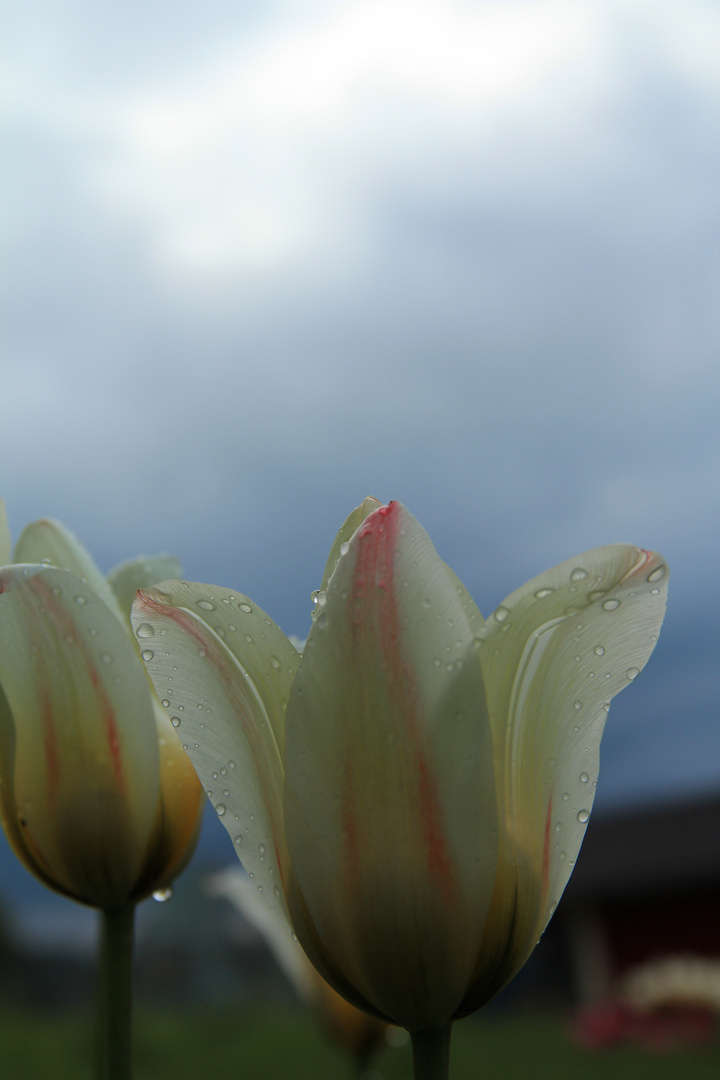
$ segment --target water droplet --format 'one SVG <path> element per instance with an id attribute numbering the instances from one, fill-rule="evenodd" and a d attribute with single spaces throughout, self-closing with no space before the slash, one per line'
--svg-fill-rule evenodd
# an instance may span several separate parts
<path id="1" fill-rule="evenodd" d="M 567 801 L 571 798 L 570 797 L 569 793 L 565 792 L 562 796 L 563 801 Z"/>
<path id="2" fill-rule="evenodd" d="M 167 887 L 154 891 L 152 894 L 152 898 L 156 901 L 161 903 L 170 900 L 173 894 L 173 891 L 171 887 Z"/>
<path id="3" fill-rule="evenodd" d="M 217 771 L 213 771 L 211 774 L 212 779 L 216 780 L 218 777 L 218 773 Z"/>
<path id="4" fill-rule="evenodd" d="M 560 851 L 559 855 L 559 859 L 563 862 L 566 858 L 566 852 L 564 851 Z"/>
<path id="5" fill-rule="evenodd" d="M 590 812 L 586 809 L 582 809 L 577 813 L 577 818 L 579 822 L 584 824 L 588 821 L 590 816 Z"/>
<path id="6" fill-rule="evenodd" d="M 445 667 L 446 671 L 451 672 L 453 671 L 455 666 L 454 663 L 449 661 L 445 665 Z"/>
<path id="7" fill-rule="evenodd" d="M 580 778 L 581 783 L 587 783 L 589 780 L 589 776 L 587 772 L 582 772 L 580 775 L 579 780 Z"/>
<path id="8" fill-rule="evenodd" d="M 218 803 L 215 807 L 216 812 L 219 817 L 224 816 L 226 812 L 226 806 L 222 803 Z"/>
<path id="9" fill-rule="evenodd" d="M 422 602 L 423 607 L 427 608 L 431 608 L 432 602 L 431 598 L 427 597 L 425 597 Z"/>
<path id="10" fill-rule="evenodd" d="M 244 640 L 248 643 L 252 643 L 253 639 L 251 635 L 247 634 L 244 635 Z"/>
<path id="11" fill-rule="evenodd" d="M 663 564 L 654 570 L 648 575 L 647 580 L 649 582 L 654 582 L 660 580 L 664 577 L 666 568 Z"/>
<path id="12" fill-rule="evenodd" d="M 264 856 L 266 850 L 265 845 L 261 843 L 261 844 L 258 845 L 258 850 L 260 857 Z"/>
<path id="13" fill-rule="evenodd" d="M 324 628 L 327 624 L 327 614 L 325 611 L 321 611 L 318 615 L 316 619 L 316 625 L 321 628 Z"/>
<path id="14" fill-rule="evenodd" d="M 235 763 L 233 760 L 229 760 L 228 763 L 228 767 L 234 769 L 235 767 Z"/>
<path id="15" fill-rule="evenodd" d="M 205 658 L 207 654 L 205 649 L 199 649 L 198 652 L 198 656 L 201 658 Z"/>
<path id="16" fill-rule="evenodd" d="M 500 606 L 495 610 L 494 615 L 496 621 L 501 622 L 505 621 L 510 613 L 509 609 L 503 606 Z"/>
<path id="17" fill-rule="evenodd" d="M 252 613 L 252 607 L 248 603 L 244 602 L 239 602 L 238 606 L 240 610 L 247 614 Z"/>
<path id="18" fill-rule="evenodd" d="M 274 896 L 278 899 L 280 899 L 281 895 L 281 893 L 280 889 L 276 884 L 273 888 L 273 892 Z"/>
<path id="19" fill-rule="evenodd" d="M 136 636 L 140 638 L 148 638 L 154 636 L 155 633 L 154 628 L 150 623 L 142 623 L 137 627 Z"/>
<path id="20" fill-rule="evenodd" d="M 52 591 L 53 595 L 58 596 L 62 595 L 62 591 L 60 587 L 56 586 L 54 587 L 53 587 L 51 591 Z"/>
<path id="21" fill-rule="evenodd" d="M 653 588 L 651 591 L 651 595 L 655 596 L 659 595 L 660 591 L 658 588 Z"/>
<path id="22" fill-rule="evenodd" d="M 578 654 L 575 657 L 575 661 L 578 662 L 579 662 L 582 660 L 582 656 Z"/>
<path id="23" fill-rule="evenodd" d="M 173 727 L 177 728 L 179 727 L 181 723 L 181 719 L 179 717 L 175 716 L 171 718 L 171 723 Z"/>
<path id="24" fill-rule="evenodd" d="M 239 846 L 243 843 L 243 838 L 241 834 L 239 834 L 234 837 L 234 841 L 235 845 Z"/>
<path id="25" fill-rule="evenodd" d="M 214 605 L 210 601 L 206 600 L 200 600 L 196 603 L 198 607 L 204 610 L 209 611 L 215 610 Z"/>
<path id="26" fill-rule="evenodd" d="M 595 654 L 598 656 L 603 656 L 605 653 L 605 648 L 602 646 L 596 646 L 594 650 Z"/>
<path id="27" fill-rule="evenodd" d="M 141 655 L 143 660 L 147 662 L 151 661 L 154 657 L 154 651 L 150 649 L 147 649 L 142 651 Z"/>
<path id="28" fill-rule="evenodd" d="M 106 664 L 112 663 L 112 656 L 108 653 L 101 653 L 101 661 Z"/>
<path id="29" fill-rule="evenodd" d="M 340 555 L 342 556 L 346 555 L 350 547 L 349 542 L 343 542 L 340 546 Z"/>
<path id="30" fill-rule="evenodd" d="M 626 675 L 629 680 L 634 680 L 640 672 L 640 669 L 636 667 L 631 667 L 626 670 Z"/>
<path id="31" fill-rule="evenodd" d="M 582 568 L 577 567 L 571 572 L 570 579 L 573 582 L 584 580 L 588 576 L 587 571 Z"/>
<path id="32" fill-rule="evenodd" d="M 87 599 L 81 595 L 76 595 L 74 599 L 77 604 L 81 606 L 85 605 L 87 603 Z"/>
<path id="33" fill-rule="evenodd" d="M 603 610 L 608 611 L 613 611 L 618 609 L 621 605 L 621 601 L 616 599 L 610 599 L 605 601 L 602 605 Z"/>
<path id="34" fill-rule="evenodd" d="M 270 664 L 275 670 L 279 670 L 281 665 L 279 659 L 274 655 L 270 655 Z"/>
<path id="35" fill-rule="evenodd" d="M 551 594 L 554 590 L 550 588 L 545 588 L 538 590 L 535 594 L 535 598 L 542 599 L 546 597 Z"/>

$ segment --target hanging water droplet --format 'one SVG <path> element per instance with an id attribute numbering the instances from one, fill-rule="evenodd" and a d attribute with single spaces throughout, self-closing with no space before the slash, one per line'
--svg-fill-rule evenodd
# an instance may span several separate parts
<path id="1" fill-rule="evenodd" d="M 581 783 L 587 783 L 589 780 L 589 776 L 587 772 L 582 772 L 580 775 L 579 780 L 580 778 Z"/>
<path id="2" fill-rule="evenodd" d="M 621 605 L 621 601 L 617 599 L 609 599 L 602 604 L 603 610 L 608 611 L 613 611 L 618 609 Z"/>
<path id="3" fill-rule="evenodd" d="M 197 602 L 197 606 L 204 610 L 209 611 L 215 610 L 214 605 L 210 601 L 206 600 L 200 600 Z"/>
<path id="4" fill-rule="evenodd" d="M 584 824 L 588 821 L 590 816 L 590 812 L 586 809 L 582 809 L 577 813 L 577 818 L 579 822 Z"/>
<path id="5" fill-rule="evenodd" d="M 154 636 L 154 627 L 148 623 L 141 623 L 136 630 L 136 636 L 140 638 L 148 638 Z"/>
<path id="6" fill-rule="evenodd" d="M 665 574 L 666 567 L 663 564 L 651 572 L 647 577 L 647 581 L 651 583 L 662 579 Z"/>
<path id="7" fill-rule="evenodd" d="M 582 568 L 577 567 L 571 572 L 570 579 L 573 582 L 577 582 L 583 580 L 588 576 L 587 571 Z"/>
<path id="8" fill-rule="evenodd" d="M 161 903 L 166 902 L 171 899 L 173 892 L 172 887 L 167 887 L 154 891 L 152 894 L 152 898 L 156 901 Z"/>
<path id="9" fill-rule="evenodd" d="M 538 590 L 535 594 L 535 598 L 542 599 L 546 597 L 551 594 L 554 590 L 550 588 L 545 588 Z"/>
<path id="10" fill-rule="evenodd" d="M 222 803 L 218 803 L 215 807 L 216 812 L 219 817 L 224 816 L 226 812 L 226 806 Z"/>
<path id="11" fill-rule="evenodd" d="M 626 670 L 626 675 L 629 680 L 634 680 L 640 672 L 640 669 L 636 667 L 631 667 Z"/>
<path id="12" fill-rule="evenodd" d="M 154 651 L 150 649 L 147 649 L 142 651 L 141 655 L 143 660 L 147 662 L 151 661 L 154 657 Z"/>
<path id="13" fill-rule="evenodd" d="M 499 606 L 494 613 L 495 620 L 501 623 L 505 621 L 510 613 L 509 609 L 503 606 Z"/>
<path id="14" fill-rule="evenodd" d="M 594 650 L 595 654 L 598 656 L 602 656 L 604 655 L 606 650 L 603 646 L 596 646 Z"/>
<path id="15" fill-rule="evenodd" d="M 171 723 L 173 727 L 177 728 L 179 727 L 181 723 L 181 719 L 179 717 L 175 716 L 171 718 Z"/>

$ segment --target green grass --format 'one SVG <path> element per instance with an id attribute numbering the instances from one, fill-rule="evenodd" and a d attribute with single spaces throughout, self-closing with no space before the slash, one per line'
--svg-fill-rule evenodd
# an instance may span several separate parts
<path id="1" fill-rule="evenodd" d="M 226 1009 L 212 1012 L 138 1013 L 135 1037 L 135 1080 L 203 1080 L 221 1077 L 225 1080 L 351 1080 L 353 1074 L 348 1062 L 333 1048 L 327 1045 L 304 1014 L 242 1011 L 231 1012 Z M 455 1025 L 451 1062 L 451 1080 L 635 1080 L 716 1080 L 720 1073 L 720 1042 L 658 1054 L 630 1046 L 601 1052 L 585 1052 L 570 1042 L 561 1019 L 528 1019 L 489 1015 Z M 89 1017 L 48 1017 L 9 1013 L 0 1018 L 0 1078 L 7 1080 L 91 1080 L 91 1037 Z M 411 1080 L 410 1048 L 386 1049 L 373 1068 L 385 1080 Z"/>

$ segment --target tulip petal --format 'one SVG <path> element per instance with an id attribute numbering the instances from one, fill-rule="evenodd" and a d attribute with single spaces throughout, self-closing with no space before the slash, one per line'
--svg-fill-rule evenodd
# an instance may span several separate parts
<path id="1" fill-rule="evenodd" d="M 49 519 L 42 519 L 28 525 L 22 532 L 15 547 L 14 563 L 43 564 L 69 571 L 90 587 L 118 618 L 122 618 L 122 613 L 110 586 L 83 544 L 62 523 Z"/>
<path id="2" fill-rule="evenodd" d="M 129 628 L 131 610 L 137 591 L 171 579 L 180 578 L 182 571 L 180 560 L 176 556 L 166 554 L 148 557 L 143 556 L 124 562 L 111 570 L 106 577 Z"/>
<path id="3" fill-rule="evenodd" d="M 200 832 L 205 794 L 191 762 L 173 728 L 167 711 L 152 693 L 152 699 L 157 729 L 160 761 L 159 785 L 160 796 L 153 837 L 149 845 L 144 865 L 130 900 L 136 902 L 168 886 L 180 875 L 192 858 Z"/>
<path id="4" fill-rule="evenodd" d="M 158 789 L 158 751 L 150 694 L 142 666 L 125 631 L 93 590 L 66 570 L 15 566 L 0 572 L 0 679 L 12 718 L 12 744 L 3 755 L 3 783 L 17 815 L 17 834 L 42 877 L 67 894 L 98 906 L 124 902 L 139 872 L 156 813 Z"/>
<path id="5" fill-rule="evenodd" d="M 512 909 L 512 897 L 516 895 L 514 926 L 500 986 L 524 963 L 555 908 L 574 866 L 590 815 L 598 772 L 599 746 L 610 699 L 632 681 L 646 663 L 657 641 L 665 610 L 668 574 L 661 556 L 621 544 L 594 549 L 539 576 L 506 598 L 484 625 L 478 640 L 498 757 L 497 780 L 501 809 L 501 854 L 497 892 L 489 924 L 501 909 Z"/>
<path id="6" fill-rule="evenodd" d="M 7 521 L 7 516 L 4 501 L 0 498 L 0 566 L 8 565 L 12 560 L 12 547 L 10 534 Z"/>
<path id="7" fill-rule="evenodd" d="M 333 543 L 326 563 L 320 588 L 321 593 L 325 591 L 330 578 L 340 556 L 342 546 L 348 542 L 366 518 L 383 504 L 373 497 L 366 497 L 360 506 L 354 509 L 342 525 Z"/>
<path id="8" fill-rule="evenodd" d="M 282 817 L 283 752 L 285 708 L 299 656 L 280 629 L 252 601 L 227 589 L 194 583 L 171 581 L 139 593 L 133 606 L 132 621 L 151 678 L 161 702 L 166 702 L 171 721 L 242 861 L 258 889 L 262 889 L 269 903 L 287 917 L 282 890 L 288 869 Z"/>
<path id="9" fill-rule="evenodd" d="M 494 881 L 496 824 L 491 735 L 478 655 L 459 594 L 425 531 L 399 503 L 373 512 L 343 548 L 314 621 L 288 704 L 286 759 L 285 822 L 297 893 L 290 898 L 293 920 L 304 947 L 323 973 L 356 1002 L 411 1028 L 430 1028 L 446 1022 L 460 1001 L 479 943 Z"/>

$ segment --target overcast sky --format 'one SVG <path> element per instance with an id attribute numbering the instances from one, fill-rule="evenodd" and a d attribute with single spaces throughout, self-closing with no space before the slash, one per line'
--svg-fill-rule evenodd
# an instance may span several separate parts
<path id="1" fill-rule="evenodd" d="M 32 518 L 55 515 L 80 535 L 104 569 L 139 552 L 175 551 L 190 578 L 236 587 L 260 602 L 288 633 L 306 634 L 310 605 L 335 529 L 364 495 L 399 499 L 413 510 L 486 613 L 523 580 L 587 548 L 620 539 L 664 552 L 673 575 L 666 629 L 646 673 L 612 705 L 604 747 L 597 803 L 608 806 L 720 786 L 718 699 L 718 430 L 720 271 L 720 8 L 711 1 L 477 3 L 470 0 L 291 0 L 178 2 L 27 0 L 6 10 L 5 204 L 9 209 L 0 479 L 14 535 Z"/>

